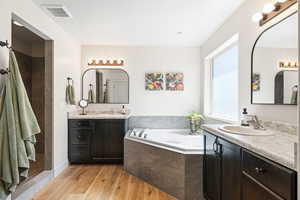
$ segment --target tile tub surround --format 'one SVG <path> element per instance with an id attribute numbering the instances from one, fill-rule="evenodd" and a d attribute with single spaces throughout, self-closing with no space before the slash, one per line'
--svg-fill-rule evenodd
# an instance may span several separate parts
<path id="1" fill-rule="evenodd" d="M 160 129 L 190 129 L 189 119 L 185 116 L 131 116 L 129 120 L 129 129 L 140 128 Z"/>
<path id="2" fill-rule="evenodd" d="M 125 138 L 124 143 L 124 169 L 129 173 L 153 185 L 175 197 L 181 200 L 191 200 L 195 199 L 204 200 L 202 193 L 202 161 L 203 157 L 200 155 L 191 155 L 183 154 L 160 148 L 134 141 Z"/>
<path id="3" fill-rule="evenodd" d="M 284 132 L 274 131 L 274 135 L 266 136 L 245 136 L 227 133 L 217 128 L 225 124 L 220 124 L 218 125 L 202 125 L 202 129 L 214 134 L 242 147 L 260 155 L 271 160 L 291 169 L 297 171 L 296 160 L 295 144 L 297 143 L 297 136 L 289 134 Z"/>
<path id="4" fill-rule="evenodd" d="M 118 113 L 120 112 L 102 111 L 89 111 L 88 110 L 87 115 L 80 115 L 81 111 L 78 111 L 74 112 L 69 112 L 68 115 L 68 119 L 127 119 L 131 117 L 130 113 L 124 114 Z"/>

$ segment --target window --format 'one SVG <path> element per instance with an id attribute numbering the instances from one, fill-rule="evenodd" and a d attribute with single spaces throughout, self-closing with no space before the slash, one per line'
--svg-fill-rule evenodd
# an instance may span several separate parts
<path id="1" fill-rule="evenodd" d="M 235 122 L 239 120 L 239 98 L 238 75 L 239 58 L 238 49 L 238 36 L 236 35 L 219 48 L 206 58 L 205 76 L 206 80 L 205 93 L 205 114 L 210 117 L 222 120 L 231 121 Z"/>

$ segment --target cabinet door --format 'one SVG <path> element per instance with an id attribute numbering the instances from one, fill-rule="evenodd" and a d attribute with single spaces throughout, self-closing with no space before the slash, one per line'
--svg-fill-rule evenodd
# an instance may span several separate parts
<path id="1" fill-rule="evenodd" d="M 240 200 L 241 196 L 241 148 L 238 146 L 221 139 L 218 139 L 218 148 L 221 153 L 222 157 L 221 166 L 222 170 L 221 171 L 222 183 L 221 190 L 222 200 Z"/>
<path id="2" fill-rule="evenodd" d="M 125 131 L 125 124 L 124 120 L 107 120 L 105 123 L 105 131 L 103 132 L 104 136 L 104 141 L 103 139 L 104 144 L 103 155 L 105 158 L 109 158 L 118 159 L 123 158 L 124 141 Z"/>
<path id="3" fill-rule="evenodd" d="M 107 125 L 104 120 L 96 120 L 95 123 L 95 130 L 93 134 L 92 133 L 91 142 L 91 156 L 94 158 L 102 158 L 104 155 L 104 137 L 105 133 L 107 130 Z"/>
<path id="4" fill-rule="evenodd" d="M 259 183 L 257 182 L 249 176 L 244 174 L 242 176 L 242 200 L 282 200 L 284 199 L 275 194 Z"/>
<path id="5" fill-rule="evenodd" d="M 207 200 L 220 200 L 221 198 L 221 192 L 220 188 L 221 184 L 221 173 L 220 175 L 221 169 L 221 160 L 220 156 L 217 151 L 217 137 L 214 136 L 208 133 L 205 133 L 205 140 L 204 161 L 204 171 L 203 175 L 204 181 L 204 195 Z"/>

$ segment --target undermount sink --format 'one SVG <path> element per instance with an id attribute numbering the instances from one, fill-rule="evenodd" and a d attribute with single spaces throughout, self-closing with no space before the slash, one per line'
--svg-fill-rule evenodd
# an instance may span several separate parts
<path id="1" fill-rule="evenodd" d="M 273 135 L 273 133 L 266 130 L 257 130 L 250 127 L 245 127 L 234 125 L 226 125 L 218 128 L 220 129 L 219 130 L 229 133 L 238 135 L 251 136 L 264 136 Z"/>

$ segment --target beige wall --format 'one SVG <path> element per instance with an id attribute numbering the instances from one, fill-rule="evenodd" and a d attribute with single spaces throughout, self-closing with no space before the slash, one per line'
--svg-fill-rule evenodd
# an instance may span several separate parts
<path id="1" fill-rule="evenodd" d="M 199 77 L 200 71 L 200 48 L 194 47 L 153 47 L 131 46 L 82 46 L 82 70 L 87 69 L 87 65 L 89 58 L 109 59 L 124 59 L 125 63 L 124 69 L 129 73 L 130 81 L 130 103 L 129 107 L 134 115 L 186 115 L 190 112 L 195 111 L 200 111 L 200 81 Z M 183 72 L 185 77 L 184 76 L 185 91 L 145 91 L 145 72 Z M 121 105 L 90 105 L 88 109 L 109 109 L 113 108 L 117 109 L 121 109 Z"/>
<path id="2" fill-rule="evenodd" d="M 45 14 L 30 0 L 1 0 L 0 25 L 1 28 L 0 33 L 0 40 L 7 40 L 11 41 L 11 25 L 12 13 L 13 13 L 49 37 L 54 40 L 54 116 L 54 162 L 55 172 L 57 173 L 68 164 L 67 157 L 67 111 L 75 108 L 67 107 L 64 100 L 65 98 L 65 89 L 66 77 L 70 76 L 74 79 L 76 90 L 77 98 L 79 98 L 80 74 L 80 44 L 72 38 L 72 36 L 63 31 L 56 23 Z M 0 48 L 0 67 L 7 67 L 8 63 L 8 50 L 5 48 Z"/>
<path id="3" fill-rule="evenodd" d="M 296 6 L 282 14 L 270 23 L 260 29 L 257 23 L 252 22 L 252 15 L 257 12 L 260 12 L 265 4 L 271 2 L 268 0 L 250 0 L 252 1 L 247 1 L 216 31 L 201 47 L 201 54 L 203 66 L 205 57 L 215 50 L 218 47 L 237 33 L 239 34 L 239 85 L 240 109 L 247 107 L 252 114 L 257 114 L 259 118 L 266 120 L 273 120 L 287 122 L 297 124 L 297 112 L 295 106 L 261 105 L 251 105 L 251 90 L 250 86 L 251 80 L 251 56 L 252 48 L 258 36 L 264 29 L 282 18 L 298 6 Z M 204 67 L 201 67 L 201 80 L 204 80 L 203 73 Z M 203 98 L 203 88 L 202 86 L 202 100 Z M 200 108 L 203 110 L 204 103 Z"/>

